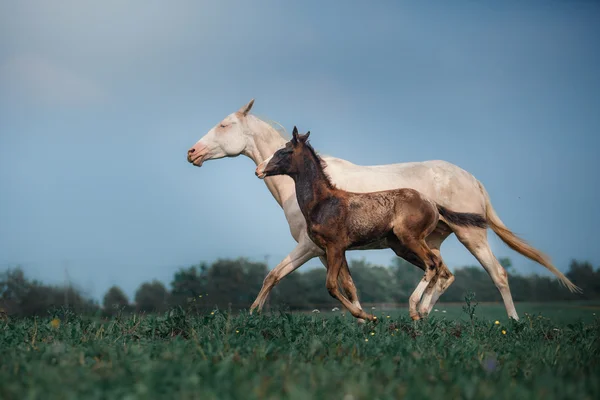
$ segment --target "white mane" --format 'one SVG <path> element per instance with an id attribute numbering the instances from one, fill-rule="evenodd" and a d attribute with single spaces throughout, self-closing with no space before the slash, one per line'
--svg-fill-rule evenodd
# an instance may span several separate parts
<path id="1" fill-rule="evenodd" d="M 266 118 L 256 116 L 258 115 L 250 114 L 251 117 L 253 117 L 257 120 L 265 123 L 266 124 L 276 132 L 284 139 L 287 141 L 291 140 L 291 137 L 283 125 L 276 121 Z"/>
<path id="2" fill-rule="evenodd" d="M 289 141 L 291 140 L 291 137 L 283 125 L 276 121 L 267 118 L 259 117 L 253 114 L 248 115 L 258 121 L 263 122 L 280 135 L 284 140 Z M 328 154 L 318 152 L 315 150 L 318 155 L 323 158 L 336 158 Z"/>

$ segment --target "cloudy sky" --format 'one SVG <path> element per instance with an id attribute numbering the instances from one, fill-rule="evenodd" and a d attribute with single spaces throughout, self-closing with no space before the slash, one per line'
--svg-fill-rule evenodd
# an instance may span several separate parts
<path id="1" fill-rule="evenodd" d="M 0 271 L 20 264 L 30 277 L 62 284 L 67 269 L 71 281 L 98 299 L 111 284 L 120 284 L 131 296 L 142 281 L 158 278 L 168 284 L 176 268 L 223 257 L 245 256 L 274 265 L 295 247 L 282 212 L 254 172 L 254 163 L 245 157 L 207 162 L 202 168 L 194 168 L 185 160 L 186 150 L 221 119 L 255 97 L 254 114 L 311 132 L 316 149 L 363 165 L 443 159 L 464 167 L 484 183 L 501 218 L 511 229 L 548 254 L 563 271 L 573 257 L 600 264 L 598 238 L 600 191 L 598 186 L 600 106 L 600 3 L 589 1 L 496 2 L 338 2 L 220 1 L 1 2 L 0 12 Z M 441 250 L 450 267 L 477 263 L 455 238 L 448 239 Z M 492 234 L 491 245 L 497 256 L 510 256 L 521 273 L 543 272 L 543 268 L 509 250 Z M 389 251 L 350 252 L 350 256 L 388 265 L 394 254 Z M 321 265 L 314 259 L 303 268 Z"/>

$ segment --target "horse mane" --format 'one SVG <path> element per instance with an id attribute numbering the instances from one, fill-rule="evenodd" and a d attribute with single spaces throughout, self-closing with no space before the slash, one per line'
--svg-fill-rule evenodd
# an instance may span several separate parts
<path id="1" fill-rule="evenodd" d="M 277 133 L 284 139 L 288 142 L 291 138 L 289 134 L 283 125 L 276 121 L 267 118 L 256 116 L 258 115 L 250 114 L 253 117 L 257 120 L 263 122 L 267 125 Z"/>

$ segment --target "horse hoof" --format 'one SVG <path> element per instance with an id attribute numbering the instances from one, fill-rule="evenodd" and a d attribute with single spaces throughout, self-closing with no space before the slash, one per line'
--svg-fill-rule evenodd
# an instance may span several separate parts
<path id="1" fill-rule="evenodd" d="M 257 306 L 254 306 L 250 308 L 249 313 L 251 316 L 256 310 L 256 314 L 260 314 L 260 309 L 257 309 Z"/>

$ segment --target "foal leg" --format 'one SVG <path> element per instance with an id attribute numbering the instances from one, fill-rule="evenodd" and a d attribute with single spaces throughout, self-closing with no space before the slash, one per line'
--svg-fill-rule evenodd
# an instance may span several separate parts
<path id="1" fill-rule="evenodd" d="M 416 239 L 409 234 L 406 234 L 394 228 L 394 233 L 406 249 L 413 253 L 418 260 L 418 264 L 423 266 L 425 271 L 423 279 L 419 283 L 409 299 L 409 314 L 413 320 L 418 320 L 422 318 L 417 311 L 417 306 L 424 292 L 428 286 L 435 284 L 435 279 L 442 263 L 442 259 L 430 249 L 424 239 Z"/>
<path id="2" fill-rule="evenodd" d="M 519 318 L 515 308 L 509 286 L 507 274 L 505 270 L 500 264 L 493 254 L 487 240 L 487 230 L 485 229 L 470 227 L 461 227 L 453 226 L 453 229 L 458 239 L 476 258 L 486 270 L 501 294 L 508 316 L 518 321 Z"/>
<path id="3" fill-rule="evenodd" d="M 290 254 L 285 258 L 272 270 L 268 274 L 264 280 L 262 287 L 257 297 L 250 308 L 250 313 L 251 315 L 256 308 L 260 313 L 268 296 L 273 287 L 282 279 L 287 275 L 311 259 L 319 255 L 318 248 L 314 244 L 301 240 Z"/>
<path id="4" fill-rule="evenodd" d="M 421 269 L 427 274 L 428 269 L 421 256 L 419 256 L 410 249 L 404 244 L 400 240 L 397 236 L 390 236 L 388 239 L 388 246 L 394 251 L 396 255 Z M 412 300 L 418 296 L 417 303 L 420 298 L 427 285 L 424 277 L 418 284 L 413 294 L 409 298 L 409 312 L 412 317 L 419 314 L 416 309 L 416 304 Z"/>
<path id="5" fill-rule="evenodd" d="M 432 280 L 423 297 L 419 306 L 419 314 L 423 317 L 428 316 L 439 298 L 455 280 L 454 276 L 440 257 L 441 264 L 438 268 L 436 276 Z"/>
<path id="6" fill-rule="evenodd" d="M 329 247 L 326 252 L 327 256 L 327 273 L 326 286 L 330 295 L 340 301 L 343 305 L 354 317 L 362 319 L 374 320 L 377 318 L 370 314 L 369 314 L 349 301 L 340 291 L 338 283 L 338 280 L 340 272 L 343 268 L 348 268 L 344 249 Z"/>
<path id="7" fill-rule="evenodd" d="M 441 295 L 450 285 L 454 281 L 454 277 L 443 262 L 440 252 L 440 248 L 443 241 L 453 232 L 448 228 L 438 226 L 435 231 L 426 238 L 427 245 L 431 250 L 442 262 L 441 269 L 434 279 L 435 283 L 426 288 L 419 307 L 419 313 L 423 316 L 428 315 Z"/>
<path id="8" fill-rule="evenodd" d="M 440 270 L 438 273 L 435 286 L 435 290 L 432 291 L 432 296 L 428 303 L 428 307 L 422 311 L 420 311 L 423 315 L 427 315 L 431 313 L 431 311 L 441 295 L 447 290 L 450 285 L 454 282 L 455 278 L 454 276 L 444 263 L 442 265 Z M 424 298 L 420 306 L 424 308 L 422 304 L 429 300 Z"/>
<path id="9" fill-rule="evenodd" d="M 343 288 L 347 298 L 357 307 L 362 310 L 362 306 L 360 305 L 357 293 L 357 290 L 355 286 L 349 269 L 346 262 L 345 266 L 340 269 L 339 275 L 342 287 Z M 325 256 L 321 256 L 320 259 L 324 266 L 328 269 L 327 263 L 327 259 Z M 365 321 L 359 318 L 359 322 L 365 322 Z"/>

